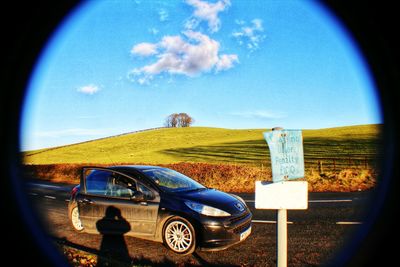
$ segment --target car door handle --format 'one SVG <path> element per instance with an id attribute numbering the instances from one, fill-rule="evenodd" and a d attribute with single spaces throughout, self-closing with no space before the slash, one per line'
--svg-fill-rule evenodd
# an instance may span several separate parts
<path id="1" fill-rule="evenodd" d="M 93 202 L 93 201 L 89 199 L 83 198 L 85 199 L 81 199 L 77 201 L 81 203 L 92 204 Z"/>

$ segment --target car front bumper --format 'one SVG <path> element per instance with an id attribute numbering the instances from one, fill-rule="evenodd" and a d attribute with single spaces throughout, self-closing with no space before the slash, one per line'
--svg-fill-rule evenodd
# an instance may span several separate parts
<path id="1" fill-rule="evenodd" d="M 217 219 L 219 218 L 211 219 L 207 218 L 202 221 L 202 235 L 201 242 L 200 246 L 202 250 L 213 251 L 226 249 L 227 248 L 243 241 L 250 235 L 251 231 L 252 224 L 251 222 L 252 216 L 251 212 L 247 210 L 245 213 L 238 216 L 226 218 L 227 219 Z"/>

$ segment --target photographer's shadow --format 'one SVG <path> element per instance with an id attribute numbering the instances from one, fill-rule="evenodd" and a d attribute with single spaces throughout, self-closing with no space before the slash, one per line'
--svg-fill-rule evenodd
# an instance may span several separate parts
<path id="1" fill-rule="evenodd" d="M 97 266 L 112 266 L 113 264 L 109 260 L 110 258 L 117 259 L 120 266 L 131 266 L 132 261 L 124 238 L 124 234 L 128 232 L 131 228 L 129 223 L 123 218 L 119 209 L 113 206 L 111 206 L 106 209 L 105 216 L 100 220 L 96 224 L 97 230 L 103 235 L 102 239 Z"/>

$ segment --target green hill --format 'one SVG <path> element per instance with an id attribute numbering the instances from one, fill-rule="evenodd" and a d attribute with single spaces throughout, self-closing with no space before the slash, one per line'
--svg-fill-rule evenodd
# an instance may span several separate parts
<path id="1" fill-rule="evenodd" d="M 239 130 L 199 127 L 190 127 L 188 128 L 166 128 L 122 135 L 71 145 L 53 148 L 24 152 L 24 163 L 29 164 L 80 163 L 99 163 L 106 164 L 129 163 L 165 164 L 180 162 L 194 162 L 244 164 L 258 165 L 263 164 L 269 164 L 269 150 L 262 134 L 266 129 L 251 129 Z M 352 165 L 357 161 L 361 164 L 372 164 L 378 156 L 380 125 L 362 125 L 314 130 L 303 130 L 304 150 L 306 163 L 313 164 L 317 161 L 331 162 L 336 167 L 344 163 Z"/>

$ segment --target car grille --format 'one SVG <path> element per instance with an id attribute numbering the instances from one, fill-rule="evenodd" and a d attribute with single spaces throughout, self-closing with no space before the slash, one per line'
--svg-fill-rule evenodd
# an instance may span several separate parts
<path id="1" fill-rule="evenodd" d="M 248 216 L 248 214 L 250 213 L 246 212 L 245 213 L 237 217 L 232 218 L 228 221 L 230 221 L 230 224 L 234 224 L 238 222 L 239 221 L 243 220 L 244 218 Z"/>
<path id="2" fill-rule="evenodd" d="M 251 222 L 251 220 L 247 221 L 247 222 L 243 224 L 238 226 L 239 227 L 234 228 L 233 231 L 236 235 L 237 234 L 241 233 L 250 226 Z"/>
<path id="3" fill-rule="evenodd" d="M 229 219 L 229 224 L 228 222 L 226 226 L 229 230 L 229 231 L 234 233 L 237 234 L 242 232 L 246 229 L 251 225 L 251 219 L 252 217 L 250 212 L 248 211 L 247 211 L 242 214 L 242 215 L 232 218 Z"/>

